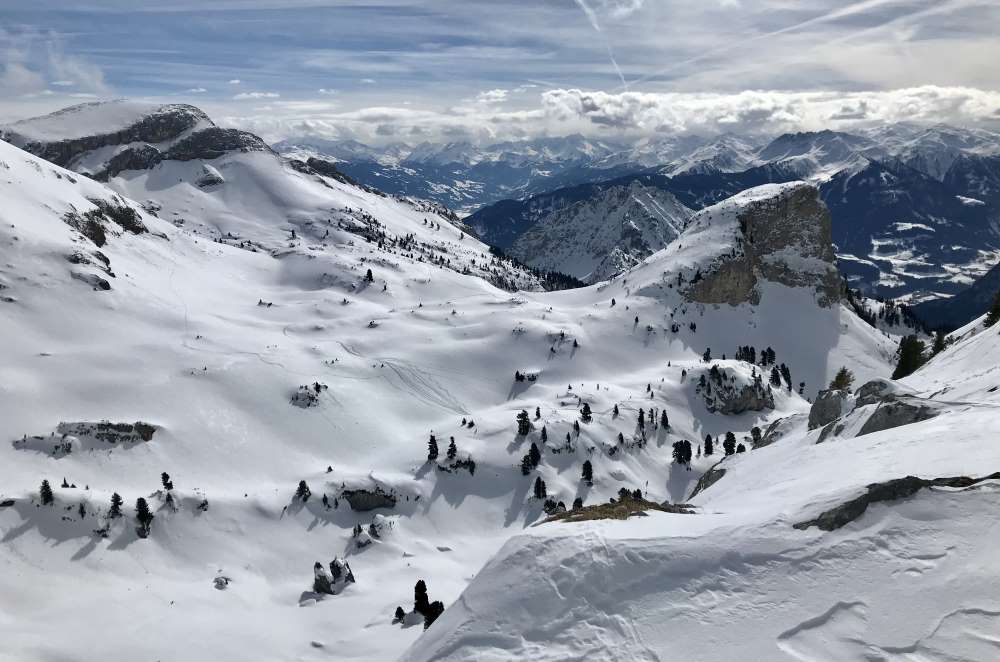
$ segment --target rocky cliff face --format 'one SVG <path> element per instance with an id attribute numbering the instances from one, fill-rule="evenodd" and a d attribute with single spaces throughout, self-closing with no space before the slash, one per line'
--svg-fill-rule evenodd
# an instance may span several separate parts
<path id="1" fill-rule="evenodd" d="M 118 130 L 97 132 L 91 135 L 72 136 L 49 140 L 39 139 L 29 123 L 15 123 L 3 131 L 3 138 L 23 149 L 57 165 L 72 169 L 73 162 L 81 156 L 105 147 L 135 143 L 162 143 L 178 139 L 186 132 L 201 126 L 215 126 L 205 113 L 196 107 L 184 104 L 169 104 L 147 108 Z M 62 110 L 43 119 L 58 121 L 61 117 L 68 123 L 73 123 L 78 115 L 85 121 L 86 115 L 102 104 L 85 104 Z M 137 150 L 148 154 L 149 144 Z"/>
<path id="2" fill-rule="evenodd" d="M 594 198 L 552 211 L 542 216 L 534 226 L 515 241 L 510 252 L 523 262 L 535 267 L 565 273 L 588 282 L 595 282 L 609 278 L 636 264 L 644 258 L 661 249 L 678 236 L 693 213 L 671 194 L 634 181 L 625 185 L 610 186 Z"/>
<path id="3" fill-rule="evenodd" d="M 842 293 L 842 282 L 836 267 L 832 241 L 830 216 L 815 187 L 801 181 L 789 184 L 761 187 L 748 192 L 754 194 L 743 200 L 738 196 L 700 212 L 696 217 L 696 222 L 711 223 L 716 216 L 736 215 L 735 245 L 730 252 L 717 258 L 707 273 L 698 272 L 686 290 L 687 299 L 694 302 L 717 304 L 760 303 L 759 281 L 768 281 L 792 287 L 813 288 L 820 306 L 829 307 L 838 303 Z"/>

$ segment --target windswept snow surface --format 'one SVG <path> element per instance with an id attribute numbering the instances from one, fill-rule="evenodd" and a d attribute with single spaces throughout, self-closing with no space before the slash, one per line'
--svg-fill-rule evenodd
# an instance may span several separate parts
<path id="1" fill-rule="evenodd" d="M 1000 449 L 994 436 L 1000 401 L 997 363 L 1000 337 L 980 321 L 960 340 L 903 383 L 944 410 L 937 418 L 858 437 L 819 441 L 819 430 L 807 432 L 804 420 L 792 418 L 785 435 L 766 447 L 725 458 L 714 468 L 726 471 L 717 482 L 690 500 L 698 514 L 678 515 L 653 512 L 641 520 L 542 524 L 509 541 L 435 626 L 402 657 L 407 660 L 705 660 L 896 661 L 928 660 L 982 662 L 1000 655 L 1000 563 L 994 551 L 1000 540 L 1000 480 L 988 480 L 968 488 L 928 488 L 904 499 L 871 504 L 861 516 L 837 531 L 797 530 L 793 526 L 865 493 L 867 485 L 904 477 L 987 476 L 1000 470 Z"/>
<path id="2" fill-rule="evenodd" d="M 713 596 L 726 606 L 705 628 L 733 627 L 733 638 L 714 640 L 691 628 L 683 645 L 719 651 L 740 632 L 775 637 L 822 615 L 835 604 L 780 578 L 789 559 L 824 568 L 813 585 L 842 593 L 876 578 L 851 559 L 889 557 L 858 533 L 856 546 L 829 558 L 801 552 L 825 537 L 775 520 L 773 510 L 809 514 L 879 476 L 879 465 L 915 471 L 922 456 L 897 453 L 898 448 L 922 449 L 924 436 L 879 435 L 815 446 L 802 435 L 726 461 L 735 471 L 697 499 L 700 515 L 646 518 L 641 536 L 633 524 L 529 527 L 543 516 L 531 484 L 540 475 L 555 501 L 601 503 L 626 486 L 657 500 L 683 501 L 714 458 L 698 458 L 689 472 L 670 463 L 671 443 L 734 431 L 742 441 L 752 427 L 809 410 L 799 394 L 775 388 L 775 409 L 730 416 L 709 413 L 694 387 L 708 346 L 721 367 L 747 378 L 758 368 L 731 359 L 738 345 L 771 346 L 810 396 L 845 364 L 862 380 L 888 374 L 896 344 L 841 306 L 819 308 L 812 292 L 764 283 L 759 307 L 686 304 L 670 284 L 677 274 L 725 251 L 734 216 L 688 234 L 614 281 L 564 292 L 504 291 L 483 280 L 497 275 L 537 290 L 537 281 L 510 265 L 490 265 L 487 248 L 426 208 L 297 171 L 268 153 L 231 154 L 206 162 L 164 162 L 149 171 L 128 171 L 103 186 L 0 142 L 0 471 L 0 655 L 17 660 L 109 659 L 393 660 L 418 640 L 422 627 L 391 622 L 397 604 L 409 611 L 418 578 L 448 609 L 406 659 L 520 659 L 529 648 L 541 659 L 567 659 L 571 635 L 604 657 L 657 650 L 623 589 L 630 585 L 650 596 L 646 609 L 710 609 Z M 971 531 L 947 527 L 927 552 L 898 537 L 901 553 L 921 555 L 906 563 L 934 579 L 933 567 L 962 562 L 983 570 L 951 579 L 970 596 L 959 606 L 934 598 L 941 625 L 935 636 L 919 618 L 879 645 L 905 646 L 983 624 L 989 564 L 984 548 L 959 544 Z M 109 222 L 107 243 L 99 248 L 63 221 L 68 211 L 84 215 L 119 194 L 150 232 L 132 235 Z M 156 425 L 151 441 L 111 444 L 91 437 L 62 438 L 59 424 L 103 421 Z M 948 457 L 932 459 L 935 473 L 987 470 L 987 418 Z M 325 564 L 345 556 L 358 580 L 342 593 L 317 602 L 309 598 L 315 560 Z M 827 620 L 881 629 L 883 603 L 907 604 L 888 590 Z M 397 497 L 396 508 L 353 513 L 342 491 L 381 488 Z M 376 219 L 388 236 L 411 235 L 424 249 L 383 248 L 359 234 L 367 219 Z M 754 601 L 803 605 L 798 615 L 754 628 Z M 576 616 L 556 621 L 551 594 L 532 602 L 528 574 L 547 589 L 561 591 Z M 375 513 L 385 515 L 383 536 L 362 550 L 350 535 L 356 523 L 367 527 Z M 648 429 L 644 443 L 637 425 L 638 408 L 666 410 L 671 428 Z M 155 516 L 148 539 L 135 534 L 134 503 L 146 497 Z M 441 470 L 452 435 L 461 459 L 474 458 L 476 472 Z M 616 598 L 593 612 L 574 598 L 603 588 Z M 533 441 L 542 448 L 540 468 L 523 477 L 519 463 Z M 955 512 L 983 514 L 990 505 L 955 494 Z M 702 577 L 702 591 L 670 579 L 674 557 L 687 558 L 676 577 Z M 293 405 L 300 386 L 323 384 L 310 408 Z M 206 163 L 226 180 L 207 189 L 196 185 Z M 786 645 L 805 647 L 822 635 L 800 627 Z M 508 539 L 527 530 L 490 563 L 460 600 L 470 580 Z M 107 518 L 111 493 L 124 497 L 123 518 Z M 590 404 L 595 417 L 575 434 L 581 401 Z M 516 435 L 515 414 L 530 411 L 530 435 Z M 740 585 L 762 590 L 741 603 L 727 600 Z M 305 504 L 292 498 L 298 481 L 306 480 L 313 495 Z M 41 506 L 37 489 L 47 478 L 56 503 Z M 434 433 L 441 451 L 438 462 L 427 462 L 427 440 Z M 160 472 L 170 473 L 175 511 L 161 486 Z M 586 459 L 594 463 L 595 485 L 579 480 Z M 656 626 L 675 633 L 669 613 L 661 611 Z M 497 609 L 477 602 L 489 586 Z M 106 279 L 110 290 L 95 290 L 91 275 Z M 744 583 L 740 572 L 753 567 L 757 583 Z M 832 578 L 860 572 L 841 587 Z M 519 383 L 515 370 L 537 377 Z"/>

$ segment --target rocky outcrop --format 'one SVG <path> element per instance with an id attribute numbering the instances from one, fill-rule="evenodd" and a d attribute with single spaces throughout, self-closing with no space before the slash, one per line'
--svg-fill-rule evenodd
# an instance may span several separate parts
<path id="1" fill-rule="evenodd" d="M 212 127 L 192 133 L 180 140 L 171 147 L 164 158 L 170 160 L 186 161 L 197 159 L 211 160 L 222 156 L 229 152 L 264 152 L 273 153 L 269 146 L 259 137 L 251 133 L 235 129 L 225 129 L 217 127 Z"/>
<path id="2" fill-rule="evenodd" d="M 689 496 L 688 500 L 692 499 L 696 495 L 712 486 L 725 475 L 726 469 L 719 467 L 719 462 L 702 475 L 697 482 L 695 488 Z"/>
<path id="3" fill-rule="evenodd" d="M 397 500 L 396 496 L 383 490 L 379 485 L 373 490 L 362 489 L 344 490 L 340 495 L 347 500 L 352 510 L 357 511 L 368 511 L 380 508 L 394 508 Z"/>
<path id="4" fill-rule="evenodd" d="M 168 104 L 155 108 L 129 126 L 115 131 L 77 138 L 49 142 L 16 140 L 18 124 L 12 125 L 8 131 L 14 142 L 27 151 L 59 166 L 70 167 L 72 161 L 81 154 L 112 145 L 126 145 L 132 143 L 160 143 L 176 139 L 185 132 L 201 124 L 213 124 L 207 115 L 196 107 L 184 104 Z M 62 110 L 58 113 L 69 115 L 94 104 L 85 104 Z M 133 154 L 122 159 L 135 158 Z"/>
<path id="5" fill-rule="evenodd" d="M 135 170 L 143 170 L 152 168 L 162 160 L 163 156 L 159 149 L 149 144 L 145 144 L 138 146 L 128 147 L 119 152 L 108 161 L 104 170 L 93 177 L 99 181 L 106 181 L 124 171 Z"/>
<path id="6" fill-rule="evenodd" d="M 835 305 L 841 300 L 842 282 L 836 266 L 832 240 L 830 215 L 815 187 L 802 182 L 772 187 L 767 196 L 758 196 L 747 202 L 725 202 L 720 205 L 737 204 L 736 215 L 738 230 L 733 251 L 717 260 L 708 273 L 701 273 L 687 289 L 686 295 L 690 301 L 714 304 L 759 303 L 760 297 L 758 282 L 764 280 L 792 287 L 808 287 L 815 291 L 818 303 L 826 308 Z M 705 209 L 701 214 L 726 213 L 726 207 Z"/>
<path id="7" fill-rule="evenodd" d="M 861 436 L 926 420 L 935 417 L 938 413 L 937 409 L 928 404 L 903 400 L 883 403 L 872 413 L 856 436 Z"/>
<path id="8" fill-rule="evenodd" d="M 939 487 L 966 488 L 986 480 L 1000 479 L 1000 471 L 981 478 L 972 478 L 963 476 L 926 479 L 911 476 L 868 485 L 865 494 L 824 512 L 814 519 L 794 524 L 794 528 L 802 530 L 815 526 L 824 531 L 832 531 L 840 528 L 860 517 L 871 503 L 897 500 L 909 497 L 921 489 L 927 487 Z"/>
<path id="9" fill-rule="evenodd" d="M 196 182 L 197 187 L 205 188 L 220 185 L 225 183 L 225 179 L 216 168 L 205 163 L 202 167 L 202 174 Z"/>
<path id="10" fill-rule="evenodd" d="M 821 390 L 810 409 L 808 421 L 808 429 L 812 430 L 827 425 L 841 416 L 844 412 L 844 407 L 851 395 L 848 390 Z"/>
<path id="11" fill-rule="evenodd" d="M 742 374 L 713 366 L 707 373 L 700 376 L 695 388 L 695 393 L 701 395 L 709 412 L 731 415 L 743 413 L 747 411 L 761 411 L 775 408 L 772 390 L 758 375 L 751 381 L 745 380 Z"/>

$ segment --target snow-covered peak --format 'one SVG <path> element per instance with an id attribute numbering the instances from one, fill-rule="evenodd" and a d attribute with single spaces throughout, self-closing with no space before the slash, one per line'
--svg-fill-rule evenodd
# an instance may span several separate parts
<path id="1" fill-rule="evenodd" d="M 119 100 L 84 103 L 66 108 L 41 117 L 22 120 L 0 128 L 3 133 L 4 139 L 20 147 L 33 143 L 47 143 L 76 140 L 125 132 L 141 124 L 159 124 L 169 131 L 169 124 L 182 125 L 187 129 L 203 128 L 215 125 L 202 110 L 188 104 L 158 104 L 124 100 Z M 155 132 L 156 128 L 151 126 L 150 131 Z"/>

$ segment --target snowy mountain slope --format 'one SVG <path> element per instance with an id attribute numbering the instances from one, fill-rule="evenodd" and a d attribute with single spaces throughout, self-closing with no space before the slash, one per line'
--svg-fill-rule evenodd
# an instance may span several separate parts
<path id="1" fill-rule="evenodd" d="M 600 197 L 557 210 L 543 217 L 527 232 L 519 237 L 509 251 L 522 262 L 545 270 L 565 273 L 590 283 L 608 279 L 662 248 L 678 236 L 692 212 L 671 195 L 656 189 L 645 187 L 635 181 L 626 186 L 614 186 L 604 189 Z"/>
<path id="2" fill-rule="evenodd" d="M 900 386 L 933 404 L 939 412 L 931 419 L 854 436 L 824 440 L 821 430 L 806 430 L 805 420 L 791 418 L 778 438 L 750 452 L 727 457 L 712 468 L 717 480 L 691 498 L 695 514 L 669 514 L 652 511 L 643 519 L 542 524 L 511 540 L 480 572 L 453 607 L 402 658 L 407 660 L 636 659 L 746 660 L 944 659 L 977 662 L 995 657 L 1000 620 L 1000 574 L 991 550 L 1000 539 L 1000 527 L 993 512 L 1000 503 L 1000 452 L 988 431 L 996 416 L 998 375 L 990 359 L 1000 348 L 996 333 L 988 330 L 948 348 Z M 941 480 L 933 487 L 907 476 Z"/>
<path id="3" fill-rule="evenodd" d="M 614 281 L 576 290 L 511 294 L 476 276 L 486 247 L 418 207 L 298 170 L 265 152 L 237 152 L 196 162 L 162 161 L 149 171 L 127 171 L 103 186 L 0 143 L 0 240 L 5 360 L 0 370 L 0 547 L 3 612 L 4 652 L 18 659 L 75 657 L 81 651 L 105 659 L 160 658 L 169 650 L 188 659 L 395 659 L 422 630 L 391 621 L 397 604 L 408 610 L 418 578 L 451 609 L 470 578 L 505 541 L 542 517 L 542 501 L 530 496 L 535 477 L 543 478 L 554 501 L 605 501 L 623 487 L 643 489 L 653 499 L 683 500 L 702 472 L 671 469 L 672 442 L 748 431 L 810 407 L 794 388 L 773 387 L 773 406 L 730 415 L 710 411 L 697 379 L 709 372 L 702 353 L 733 356 L 739 345 L 770 346 L 810 396 L 846 364 L 863 380 L 888 374 L 895 345 L 836 302 L 821 306 L 814 287 L 792 287 L 760 276 L 757 305 L 696 304 L 674 286 L 681 270 L 709 273 L 732 253 L 743 210 L 764 204 L 773 222 L 806 231 L 808 217 L 784 215 L 783 190 L 758 191 L 721 206 L 690 241 L 685 235 Z M 158 198 L 160 219 L 121 198 L 150 232 L 133 234 L 105 216 L 106 243 L 67 211 L 95 220 L 93 199 L 113 200 L 119 190 Z M 358 581 L 338 595 L 314 601 L 312 564 L 346 557 Z M 731 358 L 716 362 L 735 383 L 752 384 L 765 368 Z M 351 510 L 352 489 L 392 495 L 396 502 L 368 512 Z M 137 536 L 134 503 L 147 498 L 154 515 L 148 539 Z M 114 443 L 99 421 L 152 431 Z M 668 413 L 669 428 L 637 425 L 639 407 Z M 201 165 L 211 165 L 226 181 L 203 188 L 192 182 Z M 380 538 L 361 548 L 351 529 L 376 522 Z M 540 448 L 540 464 L 524 476 L 519 467 L 532 442 Z M 71 276 L 84 267 L 102 275 L 110 291 Z M 429 260 L 430 246 L 444 245 L 455 269 Z M 43 478 L 54 488 L 54 505 L 41 505 L 38 489 Z M 123 496 L 122 518 L 108 517 L 111 493 Z M 298 481 L 305 479 L 313 495 L 306 503 L 293 498 Z M 515 414 L 530 411 L 528 435 L 517 435 Z M 427 461 L 428 435 L 436 435 L 441 456 Z M 584 460 L 594 464 L 594 486 L 580 480 Z M 107 258 L 114 277 L 98 269 L 97 249 Z M 82 267 L 67 259 L 78 251 L 93 263 Z M 581 422 L 581 402 L 592 407 L 593 419 Z M 458 453 L 449 460 L 446 448 L 453 435 Z M 167 472 L 174 489 L 164 490 L 160 473 Z M 788 260 L 805 275 L 811 263 Z"/>
<path id="4" fill-rule="evenodd" d="M 883 158 L 886 154 L 883 148 L 870 139 L 846 133 L 825 130 L 817 132 L 806 132 L 781 135 L 760 150 L 757 154 L 758 160 L 768 163 L 778 163 L 796 172 L 800 178 L 818 181 L 824 181 L 834 174 L 844 170 L 856 168 L 867 163 L 868 159 Z"/>

